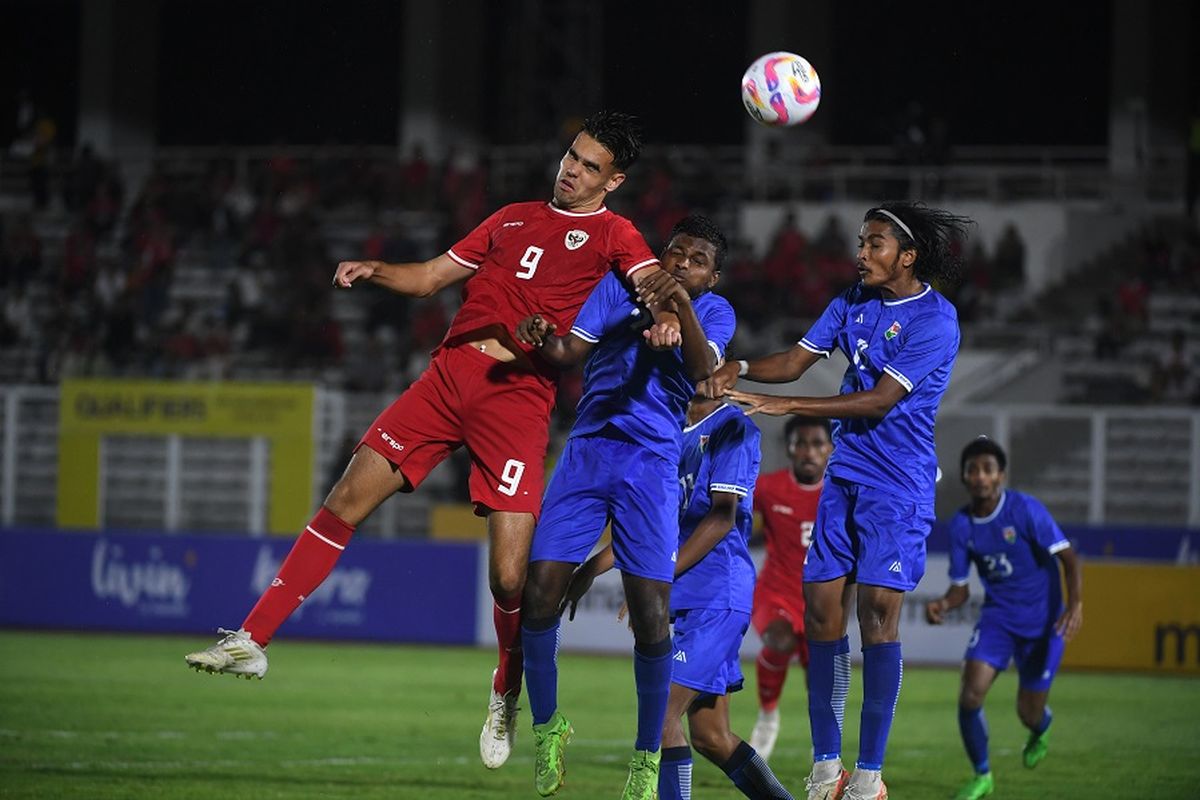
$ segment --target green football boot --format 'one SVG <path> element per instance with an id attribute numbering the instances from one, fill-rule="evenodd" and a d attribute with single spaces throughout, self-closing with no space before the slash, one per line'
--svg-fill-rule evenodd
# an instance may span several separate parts
<path id="1" fill-rule="evenodd" d="M 979 800 L 991 796 L 994 791 L 994 779 L 992 773 L 988 772 L 983 774 L 977 774 L 956 793 L 954 800 Z"/>
<path id="2" fill-rule="evenodd" d="M 1048 750 L 1048 730 L 1040 734 L 1031 734 L 1026 744 L 1023 749 L 1023 762 L 1025 767 L 1032 769 L 1046 757 Z"/>
<path id="3" fill-rule="evenodd" d="M 658 800 L 658 786 L 661 749 L 655 752 L 636 750 L 630 762 L 628 778 L 622 796 L 622 800 Z"/>
<path id="4" fill-rule="evenodd" d="M 535 741 L 535 787 L 540 796 L 547 797 L 556 794 L 563 785 L 565 774 L 564 751 L 574 732 L 568 720 L 557 710 L 549 721 L 543 724 L 533 726 Z"/>

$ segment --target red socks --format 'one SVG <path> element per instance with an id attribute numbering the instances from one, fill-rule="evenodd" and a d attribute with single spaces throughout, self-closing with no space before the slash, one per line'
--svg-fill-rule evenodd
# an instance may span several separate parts
<path id="1" fill-rule="evenodd" d="M 777 651 L 764 646 L 761 650 L 756 661 L 756 667 L 760 707 L 765 711 L 771 711 L 775 709 L 778 703 L 787 675 L 788 667 L 793 653 Z"/>
<path id="2" fill-rule="evenodd" d="M 241 626 L 257 644 L 265 647 L 278 629 L 308 595 L 315 591 L 332 570 L 354 531 L 353 527 L 322 506 L 302 533 L 283 562 L 276 577 L 262 595 Z"/>
<path id="3" fill-rule="evenodd" d="M 494 598 L 493 617 L 498 643 L 499 659 L 498 668 L 494 678 L 493 689 L 500 695 L 520 693 L 523 670 L 523 652 L 521 642 L 521 595 L 506 598 Z"/>

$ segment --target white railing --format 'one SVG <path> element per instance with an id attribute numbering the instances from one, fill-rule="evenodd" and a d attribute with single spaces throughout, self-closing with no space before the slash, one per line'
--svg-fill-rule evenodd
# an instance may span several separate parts
<path id="1" fill-rule="evenodd" d="M 994 438 L 1010 453 L 1009 482 L 1040 497 L 1060 521 L 1093 524 L 1116 523 L 1200 527 L 1200 410 L 1177 408 L 1041 405 L 964 405 L 941 411 L 938 420 L 939 463 L 947 476 L 957 475 L 959 452 L 970 439 L 981 434 Z M 963 498 L 960 489 L 939 491 L 939 518 Z"/>
<path id="2" fill-rule="evenodd" d="M 961 448 L 978 434 L 992 436 L 1009 451 L 1011 485 L 1039 496 L 1061 523 L 1162 525 L 1200 527 L 1200 410 L 1130 407 L 966 404 L 942 410 L 938 422 L 939 463 L 946 477 L 938 489 L 938 518 L 945 518 L 966 499 L 956 477 Z M 260 437 L 203 439 L 175 436 L 107 437 L 101 449 L 101 518 L 108 526 L 168 530 L 225 530 L 261 535 L 268 517 L 268 443 Z M 57 494 L 58 388 L 39 386 L 0 387 L 0 525 L 53 526 L 59 498 Z M 314 421 L 318 450 L 313 477 L 313 503 L 319 503 L 345 456 L 345 434 L 358 435 L 391 397 L 319 390 Z M 447 468 L 441 478 L 433 474 L 419 493 L 391 498 L 362 528 L 369 536 L 422 535 L 427 531 L 431 490 L 453 491 Z"/>

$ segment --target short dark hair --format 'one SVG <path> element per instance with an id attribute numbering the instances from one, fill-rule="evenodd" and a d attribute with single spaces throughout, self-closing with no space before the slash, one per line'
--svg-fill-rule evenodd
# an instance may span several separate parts
<path id="1" fill-rule="evenodd" d="M 979 436 L 963 449 L 960 460 L 960 475 L 964 470 L 968 460 L 983 455 L 991 455 L 995 457 L 1001 471 L 1006 471 L 1007 465 L 1007 458 L 1004 449 L 993 440 L 985 436 Z"/>
<path id="2" fill-rule="evenodd" d="M 819 427 L 824 429 L 828 437 L 832 440 L 832 430 L 831 421 L 827 418 L 796 415 L 789 418 L 785 426 L 784 433 L 785 442 L 790 442 L 793 433 L 801 428 L 810 427 Z"/>
<path id="3" fill-rule="evenodd" d="M 966 240 L 969 226 L 974 224 L 970 218 L 953 214 L 945 210 L 929 207 L 920 202 L 888 201 L 868 210 L 863 221 L 876 220 L 888 223 L 902 249 L 914 249 L 917 255 L 913 265 L 915 277 L 924 282 L 938 282 L 945 288 L 959 283 L 961 279 L 961 258 L 954 250 L 955 240 Z M 893 216 L 901 220 L 908 232 L 897 224 Z"/>
<path id="4" fill-rule="evenodd" d="M 673 227 L 668 238 L 668 244 L 678 235 L 686 235 L 705 240 L 714 246 L 715 253 L 714 270 L 720 272 L 728 247 L 727 240 L 716 223 L 706 216 L 698 214 L 691 214 L 679 220 Z"/>
<path id="5" fill-rule="evenodd" d="M 638 160 L 642 146 L 640 126 L 636 118 L 631 115 L 615 111 L 602 110 L 594 113 L 584 120 L 582 130 L 606 148 L 612 154 L 614 166 L 619 170 L 625 171 Z"/>

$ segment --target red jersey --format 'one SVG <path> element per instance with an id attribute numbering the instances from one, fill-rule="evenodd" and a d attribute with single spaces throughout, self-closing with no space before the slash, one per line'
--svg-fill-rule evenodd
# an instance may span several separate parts
<path id="1" fill-rule="evenodd" d="M 756 485 L 754 496 L 754 508 L 762 514 L 767 555 L 758 579 L 759 585 L 772 587 L 778 591 L 799 594 L 804 561 L 811 541 L 819 497 L 824 481 L 811 485 L 799 484 L 790 466 L 760 477 Z"/>
<path id="2" fill-rule="evenodd" d="M 463 304 L 453 320 L 442 344 L 464 339 L 485 328 L 498 325 L 511 334 L 519 321 L 537 312 L 557 327 L 557 335 L 566 335 L 582 305 L 603 275 L 616 268 L 625 276 L 659 262 L 630 221 L 602 207 L 594 212 L 571 212 L 560 209 L 547 202 L 523 202 L 500 208 L 446 253 L 457 263 L 477 272 L 462 285 Z"/>

